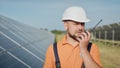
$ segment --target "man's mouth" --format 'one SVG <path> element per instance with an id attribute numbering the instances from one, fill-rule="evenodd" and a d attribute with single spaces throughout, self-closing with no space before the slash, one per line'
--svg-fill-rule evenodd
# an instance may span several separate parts
<path id="1" fill-rule="evenodd" d="M 80 35 L 84 32 L 82 31 L 76 31 L 75 34 L 76 37 L 80 37 Z"/>
<path id="2" fill-rule="evenodd" d="M 81 35 L 81 32 L 77 33 L 75 33 L 75 36 L 78 37 Z"/>

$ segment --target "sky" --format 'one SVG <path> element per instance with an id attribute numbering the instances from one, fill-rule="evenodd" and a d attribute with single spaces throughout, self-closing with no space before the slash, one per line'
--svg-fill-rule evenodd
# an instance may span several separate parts
<path id="1" fill-rule="evenodd" d="M 72 6 L 79 6 L 84 8 L 87 14 L 87 16 L 91 21 L 85 24 L 86 29 L 91 28 L 92 28 L 98 23 L 100 19 L 103 19 L 103 21 L 98 25 L 101 26 L 109 24 L 120 22 L 120 0 L 0 0 L 0 15 L 2 15 L 10 18 L 22 23 L 35 27 L 40 29 L 41 28 L 47 28 L 49 30 L 53 30 L 55 29 L 60 30 L 64 30 L 63 22 L 61 21 L 62 17 L 63 14 L 65 9 Z"/>

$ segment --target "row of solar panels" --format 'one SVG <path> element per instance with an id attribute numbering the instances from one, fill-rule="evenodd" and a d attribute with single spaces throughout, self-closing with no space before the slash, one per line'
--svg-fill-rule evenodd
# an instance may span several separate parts
<path id="1" fill-rule="evenodd" d="M 53 43 L 54 37 L 54 35 L 47 31 L 38 29 L 24 24 L 22 24 L 16 21 L 1 15 L 0 16 L 0 68 L 42 68 L 44 63 L 45 55 L 46 50 L 51 43 Z"/>

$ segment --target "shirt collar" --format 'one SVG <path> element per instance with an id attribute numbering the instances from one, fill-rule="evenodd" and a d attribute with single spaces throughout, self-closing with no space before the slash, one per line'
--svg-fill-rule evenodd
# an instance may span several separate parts
<path id="1" fill-rule="evenodd" d="M 67 42 L 67 36 L 65 35 L 62 40 L 62 45 L 70 44 Z"/>
<path id="2" fill-rule="evenodd" d="M 69 44 L 67 40 L 67 35 L 65 35 L 61 41 L 61 46 L 63 46 L 67 44 Z M 77 45 L 78 45 L 78 44 L 77 43 Z"/>

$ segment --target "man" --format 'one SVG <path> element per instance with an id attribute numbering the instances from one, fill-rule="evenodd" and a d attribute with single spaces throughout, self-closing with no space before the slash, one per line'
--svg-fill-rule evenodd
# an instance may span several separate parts
<path id="1" fill-rule="evenodd" d="M 85 68 L 102 68 L 102 66 L 100 62 L 100 58 L 99 51 L 98 47 L 94 44 L 92 44 L 90 52 L 87 49 L 89 43 L 90 37 L 90 33 L 87 31 L 85 31 L 85 23 L 90 21 L 89 20 L 88 18 L 87 20 L 86 14 L 83 8 L 79 7 L 71 7 L 69 8 L 64 12 L 62 20 L 64 22 L 64 26 L 67 32 L 65 37 L 60 41 L 57 43 L 58 53 L 60 60 L 61 68 L 81 68 L 82 66 L 83 61 L 84 63 Z M 53 45 L 50 45 L 46 53 L 46 57 L 45 61 L 44 68 L 55 68 L 56 64 L 55 66 L 55 58 L 53 49 Z"/>

